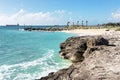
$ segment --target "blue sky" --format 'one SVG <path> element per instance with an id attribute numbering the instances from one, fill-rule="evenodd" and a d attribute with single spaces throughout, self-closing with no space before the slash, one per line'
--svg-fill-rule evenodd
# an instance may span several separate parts
<path id="1" fill-rule="evenodd" d="M 88 20 L 90 25 L 93 24 L 99 24 L 109 22 L 119 22 L 120 20 L 120 0 L 0 0 L 0 25 L 10 24 L 14 24 L 18 23 L 23 24 L 38 25 L 42 24 L 41 25 L 49 24 L 47 25 L 56 24 L 65 24 L 68 22 L 66 21 L 74 22 L 76 23 L 79 19 L 79 21 L 84 20 Z"/>

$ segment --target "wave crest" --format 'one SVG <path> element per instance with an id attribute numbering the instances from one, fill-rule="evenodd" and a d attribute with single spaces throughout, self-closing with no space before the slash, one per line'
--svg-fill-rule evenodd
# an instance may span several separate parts
<path id="1" fill-rule="evenodd" d="M 55 62 L 57 61 L 53 58 L 55 57 L 54 50 L 48 50 L 46 54 L 45 53 L 44 57 L 28 62 L 21 63 L 12 65 L 4 65 L 0 66 L 0 80 L 34 80 L 35 78 L 39 78 L 43 76 L 46 76 L 48 73 L 57 71 L 58 69 L 63 68 L 67 66 L 69 66 L 64 62 Z"/>

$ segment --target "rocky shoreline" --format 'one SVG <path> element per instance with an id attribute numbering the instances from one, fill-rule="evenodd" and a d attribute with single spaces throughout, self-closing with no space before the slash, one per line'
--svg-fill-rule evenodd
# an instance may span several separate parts
<path id="1" fill-rule="evenodd" d="M 70 29 L 66 28 L 61 28 L 63 27 L 59 28 L 55 27 L 51 27 L 49 28 L 24 28 L 25 31 L 59 31 L 68 30 L 72 30 L 69 28 Z"/>
<path id="2" fill-rule="evenodd" d="M 119 80 L 120 78 L 120 44 L 120 34 L 115 31 L 101 36 L 88 36 L 74 37 L 68 38 L 65 42 L 61 43 L 60 48 L 61 49 L 59 53 L 62 58 L 67 59 L 72 61 L 73 63 L 69 68 L 63 69 L 60 70 L 56 72 L 52 72 L 47 75 L 49 76 L 43 77 L 37 80 Z"/>

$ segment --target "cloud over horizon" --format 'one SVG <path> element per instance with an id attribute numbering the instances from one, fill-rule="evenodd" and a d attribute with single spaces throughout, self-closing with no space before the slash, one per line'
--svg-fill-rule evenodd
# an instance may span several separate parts
<path id="1" fill-rule="evenodd" d="M 17 24 L 18 23 L 22 25 L 24 24 L 29 25 L 51 25 L 60 24 L 63 20 L 62 21 L 63 17 L 65 17 L 66 14 L 68 14 L 70 13 L 63 10 L 58 10 L 51 12 L 38 12 L 34 13 L 28 12 L 23 9 L 22 9 L 17 12 L 11 15 L 1 14 L 0 15 L 0 25 L 13 24 Z"/>
<path id="2" fill-rule="evenodd" d="M 120 7 L 119 9 L 112 13 L 112 19 L 115 21 L 120 21 Z"/>

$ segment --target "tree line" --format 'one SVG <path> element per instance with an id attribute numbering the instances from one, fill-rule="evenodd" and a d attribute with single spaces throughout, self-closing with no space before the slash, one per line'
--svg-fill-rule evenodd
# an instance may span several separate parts
<path id="1" fill-rule="evenodd" d="M 120 26 L 120 22 L 115 23 L 111 22 L 110 23 L 102 24 L 102 26 Z"/>

